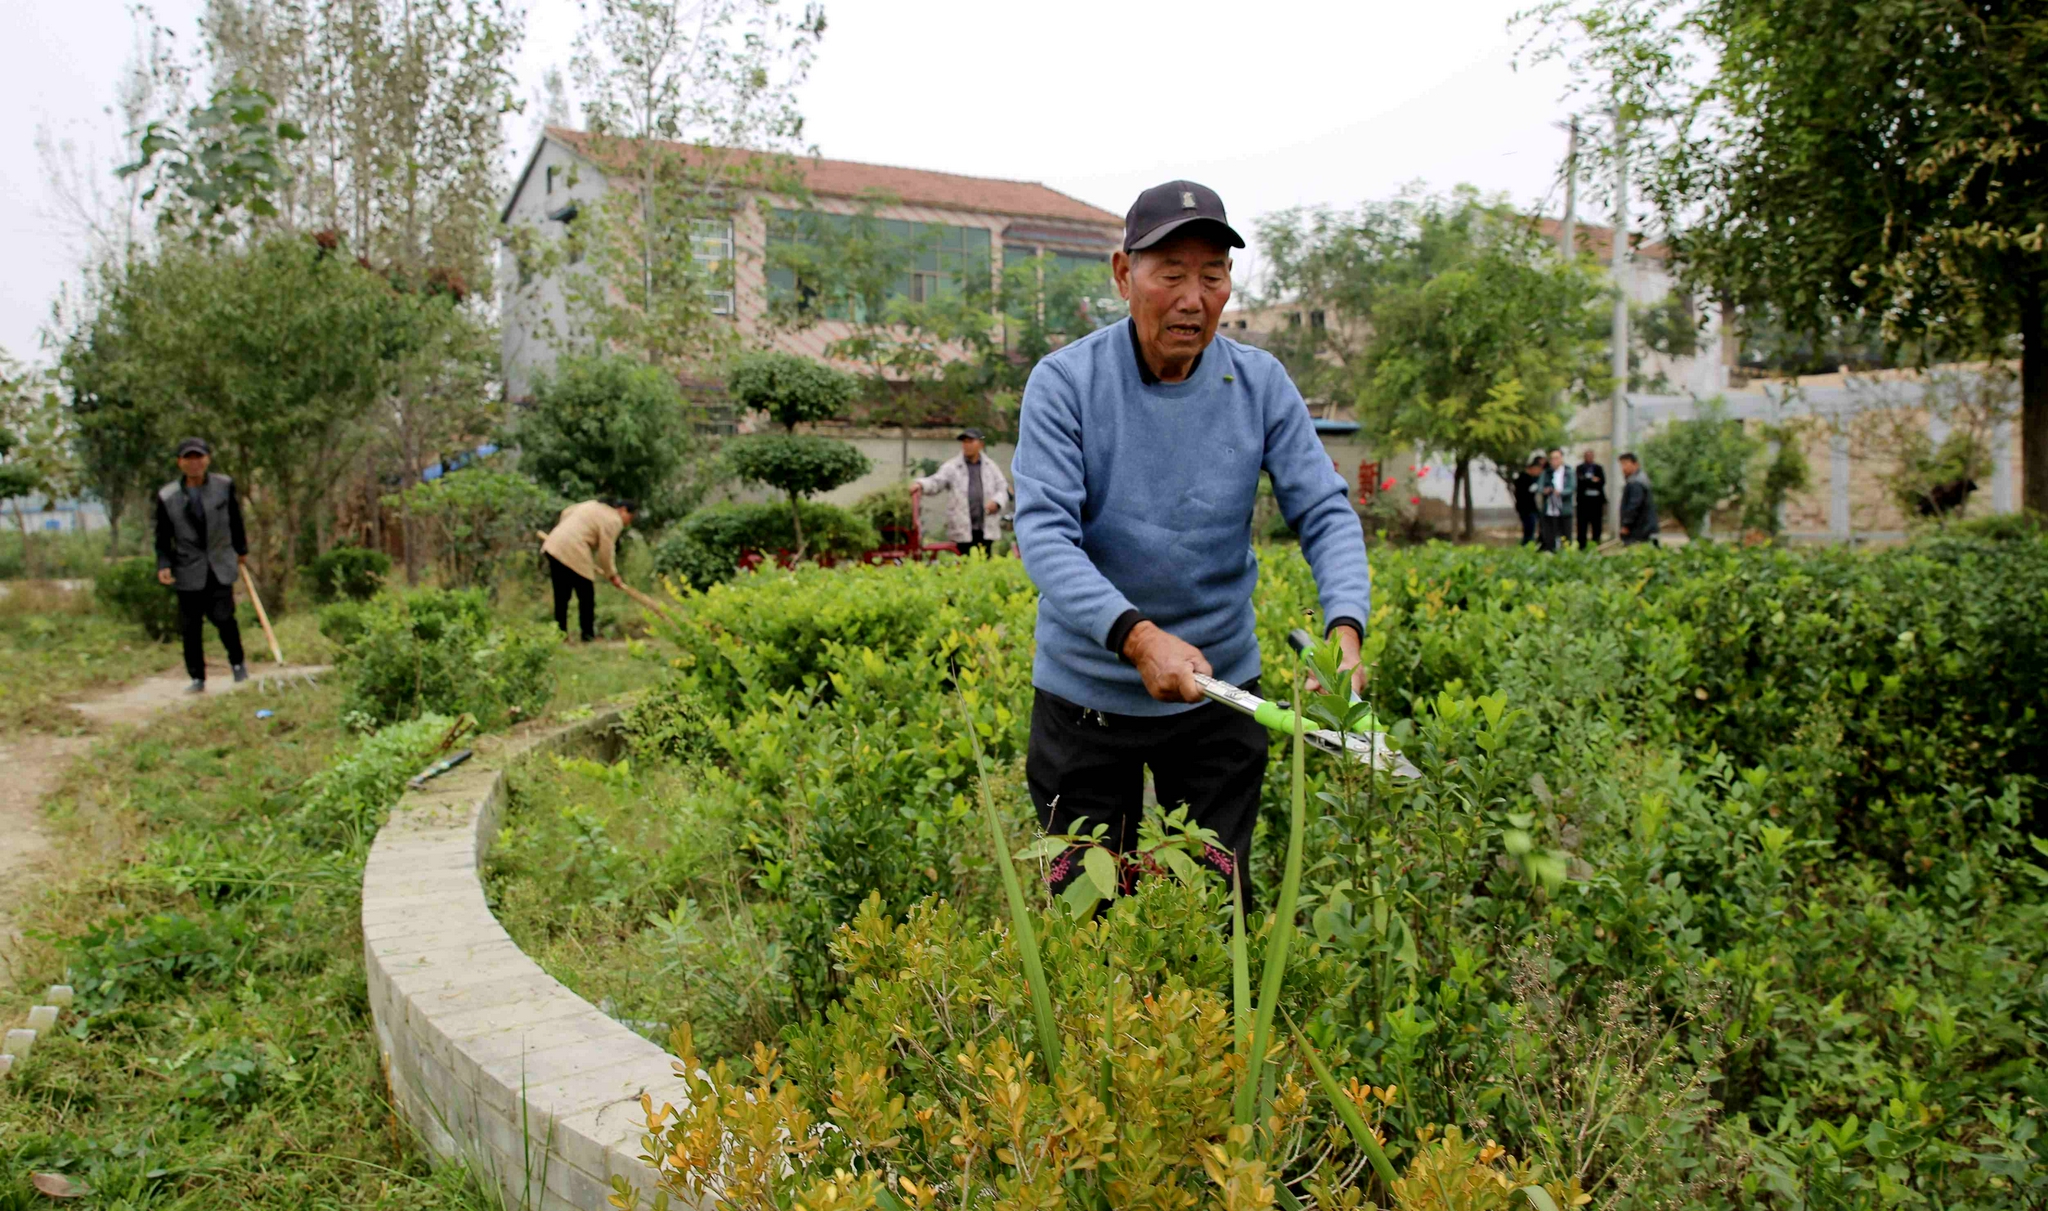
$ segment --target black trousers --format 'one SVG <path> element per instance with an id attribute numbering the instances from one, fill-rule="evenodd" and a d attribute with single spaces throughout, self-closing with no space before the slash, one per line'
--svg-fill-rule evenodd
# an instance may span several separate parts
<path id="1" fill-rule="evenodd" d="M 1547 553 L 1555 553 L 1570 536 L 1571 518 L 1563 516 L 1552 516 L 1548 514 L 1542 514 L 1539 519 L 1540 529 L 1540 549 Z"/>
<path id="2" fill-rule="evenodd" d="M 594 581 L 576 572 L 550 554 L 546 555 L 553 590 L 554 616 L 558 629 L 566 634 L 568 627 L 568 610 L 571 593 L 576 598 L 581 639 L 587 642 L 594 639 Z"/>
<path id="3" fill-rule="evenodd" d="M 1527 545 L 1537 540 L 1538 516 L 1535 511 L 1524 511 L 1519 513 L 1522 530 L 1521 545 Z"/>
<path id="4" fill-rule="evenodd" d="M 1597 500 L 1581 500 L 1575 513 L 1576 540 L 1582 550 L 1588 546 L 1589 538 L 1593 545 L 1597 545 L 1603 540 L 1604 526 L 1604 502 Z"/>
<path id="5" fill-rule="evenodd" d="M 1108 845 L 1121 854 L 1135 849 L 1143 810 L 1144 770 L 1151 768 L 1158 803 L 1168 809 L 1187 805 L 1191 820 L 1217 833 L 1220 844 L 1206 855 L 1207 864 L 1238 883 L 1248 908 L 1253 903 L 1248 864 L 1269 748 L 1267 730 L 1254 719 L 1213 702 L 1169 716 L 1131 716 L 1094 711 L 1038 689 L 1035 693 L 1026 766 L 1027 781 L 1042 824 L 1050 833 L 1084 833 L 1106 824 Z M 1047 880 L 1056 892 L 1078 874 L 1077 855 L 1071 850 L 1054 862 Z M 1256 678 L 1243 688 L 1257 692 Z"/>
<path id="6" fill-rule="evenodd" d="M 232 583 L 223 584 L 209 569 L 205 588 L 197 590 L 179 590 L 177 594 L 184 661 L 190 680 L 205 681 L 205 663 L 203 645 L 204 624 L 210 621 L 216 629 L 230 665 L 244 664 L 244 653 L 235 612 Z"/>

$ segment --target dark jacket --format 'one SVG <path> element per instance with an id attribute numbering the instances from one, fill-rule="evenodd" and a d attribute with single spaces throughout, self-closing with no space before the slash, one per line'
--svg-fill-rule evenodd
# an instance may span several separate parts
<path id="1" fill-rule="evenodd" d="M 237 579 L 238 557 L 247 553 L 248 547 L 233 481 L 225 475 L 210 473 L 197 491 L 197 509 L 181 478 L 163 486 L 157 494 L 155 517 L 155 545 L 159 569 L 172 569 L 175 588 L 184 592 L 206 589 L 209 570 L 220 584 L 231 585 Z"/>
<path id="2" fill-rule="evenodd" d="M 1516 512 L 1520 516 L 1534 515 L 1537 511 L 1535 492 L 1539 477 L 1525 468 L 1517 473 L 1513 482 L 1513 489 Z"/>
<path id="3" fill-rule="evenodd" d="M 1650 540 L 1656 536 L 1660 524 L 1655 507 L 1652 489 L 1645 473 L 1639 470 L 1626 480 L 1619 511 L 1620 535 L 1625 544 L 1635 544 Z"/>
<path id="4" fill-rule="evenodd" d="M 1605 468 L 1597 463 L 1582 463 L 1577 466 L 1575 488 L 1579 513 L 1590 509 L 1597 511 L 1605 508 Z"/>

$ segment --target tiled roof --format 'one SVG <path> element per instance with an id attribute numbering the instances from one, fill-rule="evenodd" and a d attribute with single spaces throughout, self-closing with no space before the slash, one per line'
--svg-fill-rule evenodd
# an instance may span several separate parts
<path id="1" fill-rule="evenodd" d="M 797 157 L 795 163 L 810 190 L 819 195 L 848 198 L 884 194 L 904 204 L 985 213 L 1121 226 L 1121 217 L 1041 184 L 839 160 Z M 550 126 L 545 133 L 587 157 L 592 136 L 585 132 Z M 692 144 L 671 144 L 686 155 L 698 151 Z"/>
<path id="2" fill-rule="evenodd" d="M 1574 240 L 1581 252 L 1589 253 L 1602 264 L 1612 259 L 1613 228 L 1581 222 L 1575 225 Z M 1630 236 L 1633 255 L 1636 259 L 1666 261 L 1671 258 L 1671 248 L 1663 241 L 1649 241 L 1642 232 L 1632 232 Z M 1540 216 L 1535 223 L 1539 233 L 1554 241 L 1560 237 L 1562 225 L 1560 220 Z"/>

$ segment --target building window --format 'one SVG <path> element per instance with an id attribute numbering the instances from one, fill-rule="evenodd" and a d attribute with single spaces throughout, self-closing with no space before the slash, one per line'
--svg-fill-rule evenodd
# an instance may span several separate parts
<path id="1" fill-rule="evenodd" d="M 713 313 L 726 316 L 734 315 L 734 291 L 729 287 L 733 258 L 733 224 L 729 219 L 695 220 L 692 225 L 692 254 L 695 264 L 714 285 L 709 294 Z"/>
<path id="2" fill-rule="evenodd" d="M 864 321 L 896 298 L 918 303 L 956 296 L 970 283 L 985 283 L 993 257 L 989 229 L 825 213 L 777 209 L 771 217 L 768 244 L 768 286 L 772 297 L 801 298 L 806 309 L 813 291 L 799 288 L 795 267 L 777 263 L 777 250 L 794 246 L 817 250 L 825 277 L 834 276 L 842 263 L 852 268 L 848 275 L 855 279 L 822 304 L 825 318 Z M 861 265 L 882 267 L 882 272 L 859 273 Z"/>
<path id="3" fill-rule="evenodd" d="M 552 195 L 555 179 L 560 170 L 558 166 L 549 166 L 544 170 L 545 194 Z"/>
<path id="4" fill-rule="evenodd" d="M 1319 330 L 1325 328 L 1325 313 L 1321 310 L 1314 310 L 1309 313 L 1310 326 L 1315 329 Z"/>
<path id="5" fill-rule="evenodd" d="M 1288 326 L 1291 328 L 1298 328 L 1301 323 L 1301 314 L 1298 312 L 1290 312 L 1288 315 Z"/>

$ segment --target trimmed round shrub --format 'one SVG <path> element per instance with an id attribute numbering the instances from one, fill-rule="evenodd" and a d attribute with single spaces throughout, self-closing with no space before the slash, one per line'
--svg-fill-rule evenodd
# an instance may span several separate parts
<path id="1" fill-rule="evenodd" d="M 313 558 L 305 567 L 314 600 L 322 605 L 343 599 L 359 602 L 369 600 L 380 591 L 392 565 L 390 557 L 385 552 L 348 545 L 339 545 Z"/>
<path id="2" fill-rule="evenodd" d="M 134 621 L 153 641 L 168 642 L 179 634 L 178 604 L 174 589 L 158 583 L 156 562 L 153 556 L 138 556 L 110 564 L 95 577 L 94 594 L 97 605 L 107 613 Z"/>

